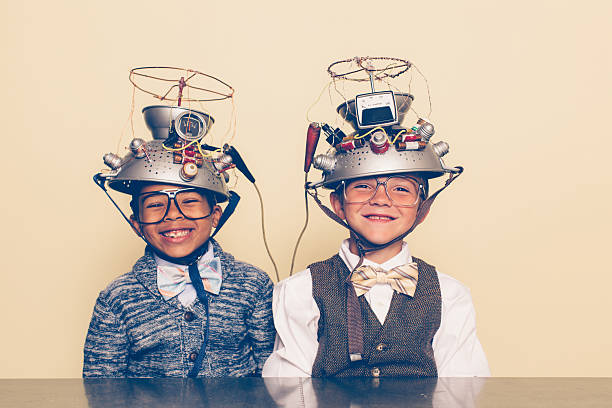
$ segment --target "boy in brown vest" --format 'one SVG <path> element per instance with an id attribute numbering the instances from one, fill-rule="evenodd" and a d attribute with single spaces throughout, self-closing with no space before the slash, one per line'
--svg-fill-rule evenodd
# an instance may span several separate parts
<path id="1" fill-rule="evenodd" d="M 487 360 L 476 334 L 475 314 L 469 290 L 457 280 L 436 271 L 435 267 L 412 256 L 403 238 L 424 220 L 435 197 L 463 171 L 462 167 L 447 168 L 440 157 L 449 152 L 446 142 L 430 143 L 434 126 L 422 119 L 411 130 L 400 126 L 413 98 L 410 94 L 389 93 L 398 112 L 386 123 L 376 123 L 378 112 L 366 112 L 359 107 L 359 96 L 339 106 L 338 111 L 356 130 L 348 137 L 326 125 L 322 126 L 335 150 L 314 158 L 313 166 L 323 171 L 323 179 L 316 183 L 307 183 L 306 188 L 324 187 L 332 190 L 330 198 L 333 212 L 321 204 L 315 193 L 311 194 L 328 216 L 349 229 L 350 237 L 342 242 L 338 253 L 327 260 L 313 263 L 305 270 L 281 282 L 275 287 L 273 307 L 277 337 L 274 351 L 264 366 L 263 376 L 292 377 L 404 376 L 415 377 L 460 376 L 490 376 Z M 428 180 L 449 173 L 448 181 L 441 189 L 430 195 Z M 311 129 L 316 131 L 318 124 L 312 124 Z"/>

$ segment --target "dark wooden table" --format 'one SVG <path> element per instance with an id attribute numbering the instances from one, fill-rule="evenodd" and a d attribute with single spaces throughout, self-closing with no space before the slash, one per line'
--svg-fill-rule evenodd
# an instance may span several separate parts
<path id="1" fill-rule="evenodd" d="M 0 380 L 0 407 L 47 407 L 51 408 L 86 407 L 179 407 L 183 408 L 200 406 L 213 407 L 283 406 L 294 407 L 394 407 L 402 406 L 425 407 L 612 407 L 612 378 L 452 378 L 413 380 L 396 378 L 312 379 L 286 378 L 220 378 L 212 379 L 34 379 Z"/>

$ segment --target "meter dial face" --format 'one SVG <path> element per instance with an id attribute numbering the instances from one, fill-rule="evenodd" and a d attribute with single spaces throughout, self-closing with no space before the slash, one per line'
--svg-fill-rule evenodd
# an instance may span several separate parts
<path id="1" fill-rule="evenodd" d="M 176 131 L 180 137 L 186 140 L 190 141 L 197 140 L 201 138 L 206 134 L 207 126 L 205 122 L 200 115 L 193 112 L 185 112 L 178 117 L 176 121 Z"/>

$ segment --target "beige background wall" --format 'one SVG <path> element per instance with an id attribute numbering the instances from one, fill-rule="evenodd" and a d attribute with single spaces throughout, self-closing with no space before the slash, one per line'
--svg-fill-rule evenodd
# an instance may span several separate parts
<path id="1" fill-rule="evenodd" d="M 283 273 L 287 277 L 293 245 L 304 219 L 302 162 L 307 121 L 304 113 L 328 80 L 325 69 L 331 61 L 359 55 L 385 55 L 409 58 L 425 73 L 431 87 L 437 138 L 452 145 L 447 163 L 465 165 L 464 176 L 436 202 L 429 219 L 408 240 L 413 252 L 470 286 L 477 310 L 479 334 L 495 376 L 612 376 L 612 331 L 607 321 L 612 310 L 610 253 L 612 183 L 609 160 L 612 141 L 610 121 L 612 57 L 610 49 L 612 5 L 609 1 L 436 1 L 360 2 L 212 2 L 126 1 L 92 2 L 59 0 L 51 2 L 3 2 L 0 20 L 3 61 L 1 73 L 2 160 L 1 241 L 3 287 L 0 298 L 0 377 L 80 377 L 83 341 L 96 295 L 112 278 L 128 270 L 144 248 L 90 179 L 102 166 L 102 154 L 115 150 L 130 110 L 129 68 L 148 65 L 171 65 L 194 68 L 220 76 L 237 89 L 238 129 L 236 143 L 256 177 L 264 195 L 269 243 Z M 261 240 L 258 200 L 252 187 L 242 179 L 235 188 L 244 197 L 238 212 L 219 236 L 223 247 L 273 274 Z M 299 269 L 334 252 L 346 233 L 326 218 L 311 203 L 311 222 L 296 261 Z M 138 136 L 146 136 L 139 111 L 154 100 L 138 96 L 135 117 Z M 227 105 L 207 106 L 219 119 L 218 135 L 226 130 Z M 321 111 L 317 120 L 333 120 L 333 111 Z M 424 94 L 417 94 L 416 106 L 424 102 Z"/>

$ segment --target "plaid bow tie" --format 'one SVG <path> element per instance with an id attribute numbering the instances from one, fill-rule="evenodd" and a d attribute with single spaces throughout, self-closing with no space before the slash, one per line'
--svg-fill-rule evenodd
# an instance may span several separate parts
<path id="1" fill-rule="evenodd" d="M 363 265 L 356 269 L 351 276 L 351 280 L 357 296 L 361 296 L 370 290 L 377 283 L 389 283 L 393 289 L 398 292 L 413 297 L 415 292 L 418 279 L 418 268 L 416 262 L 406 264 L 402 265 L 387 271 L 381 268 Z"/>
<path id="2" fill-rule="evenodd" d="M 179 295 L 184 290 L 187 283 L 192 283 L 189 276 L 188 267 L 170 266 L 164 266 L 158 265 L 157 270 L 157 283 L 160 294 L 167 300 Z M 222 281 L 222 277 L 220 259 L 216 257 L 206 261 L 199 261 L 198 268 L 203 284 L 205 290 L 213 294 L 219 294 Z"/>

